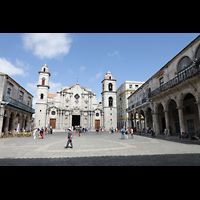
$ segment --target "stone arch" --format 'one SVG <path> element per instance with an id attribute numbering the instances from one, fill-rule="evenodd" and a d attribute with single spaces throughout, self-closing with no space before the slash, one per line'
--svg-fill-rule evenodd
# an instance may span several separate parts
<path id="1" fill-rule="evenodd" d="M 153 127 L 153 120 L 152 113 L 153 115 L 151 107 L 147 107 L 145 110 L 146 116 L 145 114 L 146 120 L 146 127 Z"/>
<path id="2" fill-rule="evenodd" d="M 200 43 L 196 49 L 195 54 L 195 59 L 198 58 L 196 59 L 200 59 Z"/>
<path id="3" fill-rule="evenodd" d="M 13 132 L 13 131 L 15 128 L 15 124 L 16 112 L 15 111 L 11 111 L 10 114 L 9 124 L 8 127 L 8 131 Z"/>
<path id="4" fill-rule="evenodd" d="M 192 62 L 191 58 L 187 56 L 183 56 L 179 61 L 177 67 L 177 71 L 178 73 L 188 67 Z"/>
<path id="5" fill-rule="evenodd" d="M 157 106 L 157 111 L 156 112 L 158 116 L 158 123 L 159 129 L 157 129 L 161 132 L 159 134 L 163 133 L 166 126 L 165 117 L 164 109 L 164 105 L 161 103 L 160 102 Z"/>
<path id="6" fill-rule="evenodd" d="M 183 94 L 184 98 L 182 101 L 183 110 L 184 120 L 184 121 L 186 125 L 186 129 L 187 133 L 192 134 L 196 132 L 200 132 L 200 124 L 198 108 L 196 101 L 196 97 L 195 95 L 191 93 L 188 93 L 184 95 Z"/>

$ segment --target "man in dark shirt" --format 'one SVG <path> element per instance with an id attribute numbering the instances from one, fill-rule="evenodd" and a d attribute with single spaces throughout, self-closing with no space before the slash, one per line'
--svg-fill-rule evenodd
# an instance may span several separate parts
<path id="1" fill-rule="evenodd" d="M 68 140 L 67 144 L 65 148 L 68 148 L 69 144 L 72 146 L 69 148 L 73 148 L 72 141 L 72 133 L 71 128 L 67 129 L 69 130 L 68 135 Z"/>

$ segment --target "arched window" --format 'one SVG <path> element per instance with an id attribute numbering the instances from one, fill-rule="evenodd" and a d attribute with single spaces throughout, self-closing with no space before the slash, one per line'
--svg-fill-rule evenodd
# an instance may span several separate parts
<path id="1" fill-rule="evenodd" d="M 113 105 L 113 98 L 111 97 L 109 97 L 109 107 L 112 107 Z"/>
<path id="2" fill-rule="evenodd" d="M 196 54 L 195 58 L 200 59 L 200 46 L 199 46 L 197 51 Z"/>
<path id="3" fill-rule="evenodd" d="M 112 91 L 112 87 L 113 87 L 112 83 L 109 83 L 108 86 L 109 91 Z"/>
<path id="4" fill-rule="evenodd" d="M 179 73 L 181 71 L 190 65 L 192 61 L 191 60 L 188 56 L 186 56 L 182 58 L 178 65 L 178 68 L 177 69 Z"/>
<path id="5" fill-rule="evenodd" d="M 45 85 L 45 78 L 43 76 L 42 81 L 42 85 Z"/>
<path id="6" fill-rule="evenodd" d="M 41 94 L 40 99 L 43 99 L 44 98 L 44 94 Z"/>

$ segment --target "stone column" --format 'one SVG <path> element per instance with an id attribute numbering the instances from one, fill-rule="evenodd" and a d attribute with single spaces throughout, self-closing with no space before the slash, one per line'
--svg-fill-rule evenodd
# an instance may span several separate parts
<path id="1" fill-rule="evenodd" d="M 180 106 L 178 108 L 179 119 L 180 129 L 180 133 L 184 132 L 185 134 L 186 130 L 184 120 L 183 108 L 184 107 Z"/>
<path id="2" fill-rule="evenodd" d="M 165 122 L 167 130 L 167 136 L 169 136 L 170 135 L 169 130 L 169 110 L 164 110 L 165 116 Z"/>
<path id="3" fill-rule="evenodd" d="M 139 117 L 139 128 L 142 133 L 142 129 L 141 118 L 141 114 Z"/>
<path id="4" fill-rule="evenodd" d="M 198 107 L 198 112 L 199 122 L 200 124 L 200 101 L 199 99 L 196 103 Z"/>
<path id="5" fill-rule="evenodd" d="M 94 112 L 91 112 L 91 130 L 94 130 Z"/>
<path id="6" fill-rule="evenodd" d="M 69 115 L 69 127 L 67 128 L 71 128 L 72 126 L 72 112 L 70 110 Z"/>
<path id="7" fill-rule="evenodd" d="M 8 133 L 9 124 L 10 118 L 10 114 L 7 114 L 7 117 L 4 119 L 6 120 L 5 123 L 3 133 L 4 131 L 4 135 L 7 135 Z"/>
<path id="8" fill-rule="evenodd" d="M 1 105 L 0 103 L 0 137 L 2 133 L 3 124 L 4 114 L 5 112 L 4 105 Z"/>
<path id="9" fill-rule="evenodd" d="M 132 115 L 134 116 L 133 122 L 134 120 L 134 125 L 133 130 L 135 126 L 136 128 L 136 116 Z"/>
<path id="10" fill-rule="evenodd" d="M 158 121 L 158 113 L 154 113 L 156 112 L 152 113 L 153 121 L 153 129 L 156 135 L 160 134 L 160 127 Z"/>
<path id="11" fill-rule="evenodd" d="M 144 126 L 145 130 L 145 134 L 147 131 L 147 114 L 148 113 L 144 112 L 144 118 L 145 128 Z"/>
<path id="12" fill-rule="evenodd" d="M 83 129 L 84 124 L 83 113 L 84 112 L 80 111 L 80 125 Z"/>

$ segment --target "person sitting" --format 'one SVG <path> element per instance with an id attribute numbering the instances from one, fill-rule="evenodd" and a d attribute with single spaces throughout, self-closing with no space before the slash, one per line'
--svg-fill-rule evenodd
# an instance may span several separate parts
<path id="1" fill-rule="evenodd" d="M 197 133 L 193 133 L 191 136 L 191 140 L 199 140 L 199 136 L 198 138 Z"/>
<path id="2" fill-rule="evenodd" d="M 184 138 L 188 139 L 189 135 L 188 137 L 188 133 L 184 132 L 186 133 L 182 132 L 182 135 L 181 133 L 180 138 L 181 138 L 185 139 Z"/>

